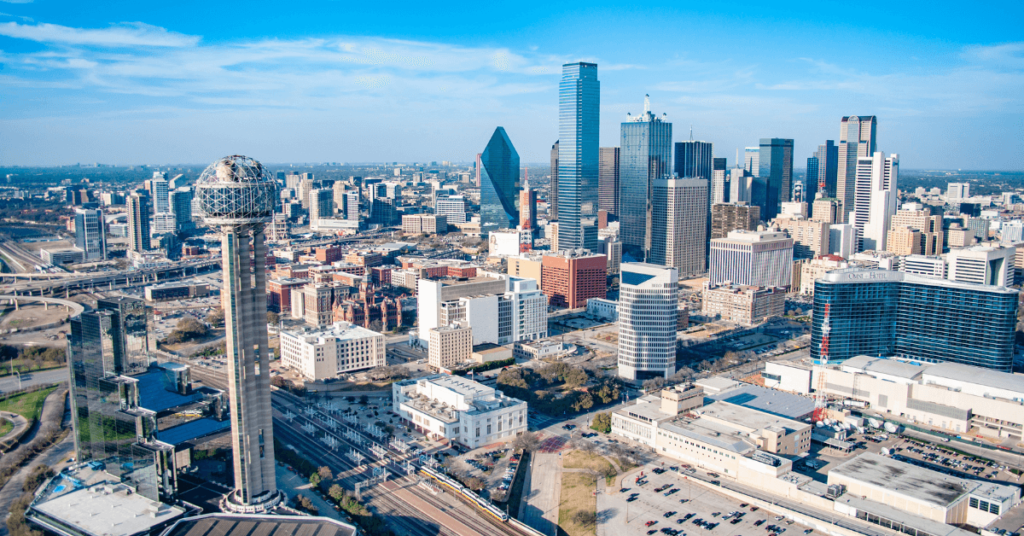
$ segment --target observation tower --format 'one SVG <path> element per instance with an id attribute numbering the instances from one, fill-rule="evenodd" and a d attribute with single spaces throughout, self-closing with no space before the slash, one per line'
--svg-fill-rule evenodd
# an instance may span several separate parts
<path id="1" fill-rule="evenodd" d="M 241 513 L 264 513 L 283 503 L 285 494 L 276 488 L 269 366 L 270 355 L 266 319 L 266 249 L 264 225 L 272 220 L 277 184 L 260 162 L 244 156 L 235 155 L 220 159 L 205 169 L 195 184 L 200 214 L 207 225 L 221 228 L 223 281 L 222 304 L 225 314 L 232 445 L 234 457 L 234 489 L 220 501 L 222 511 Z"/>

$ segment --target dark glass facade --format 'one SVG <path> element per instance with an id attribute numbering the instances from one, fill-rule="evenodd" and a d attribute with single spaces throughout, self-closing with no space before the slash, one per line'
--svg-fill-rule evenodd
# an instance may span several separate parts
<path id="1" fill-rule="evenodd" d="M 829 198 L 834 198 L 836 195 L 838 171 L 838 146 L 831 140 L 827 140 L 825 144 L 819 146 L 814 156 L 817 160 L 818 164 L 815 177 L 814 191 L 817 192 L 822 184 L 825 188 L 822 193 L 822 197 Z M 814 196 L 808 198 L 808 202 L 813 202 Z M 808 181 L 813 177 L 808 172 Z M 805 185 L 805 193 L 807 190 L 807 185 Z"/>
<path id="2" fill-rule="evenodd" d="M 804 195 L 802 202 L 812 203 L 815 200 L 818 189 L 818 183 L 817 179 L 819 166 L 819 161 L 817 157 L 809 157 L 807 160 L 807 171 L 803 189 Z"/>
<path id="3" fill-rule="evenodd" d="M 793 162 L 793 139 L 760 139 L 759 160 L 759 171 L 752 182 L 751 204 L 760 207 L 762 220 L 767 222 L 776 217 L 780 211 L 782 202 L 788 202 L 791 198 Z"/>
<path id="4" fill-rule="evenodd" d="M 609 216 L 617 217 L 619 210 L 619 169 L 620 147 L 601 147 L 600 152 L 599 175 L 599 209 L 607 212 Z"/>
<path id="5" fill-rule="evenodd" d="M 558 240 L 560 249 L 596 248 L 596 229 L 589 236 L 583 225 L 592 225 L 598 209 L 599 163 L 600 86 L 597 64 L 578 62 L 564 65 L 559 90 L 558 191 Z"/>
<path id="6" fill-rule="evenodd" d="M 669 178 L 671 173 L 672 151 L 672 125 L 648 111 L 635 119 L 621 124 L 619 220 L 624 253 L 636 261 L 644 260 L 650 248 L 651 204 L 651 185 L 654 180 Z"/>
<path id="7" fill-rule="evenodd" d="M 1018 297 L 1018 291 L 1001 287 L 958 283 L 881 270 L 848 269 L 832 272 L 815 282 L 811 351 L 812 359 L 819 360 L 826 354 L 831 363 L 860 355 L 888 357 L 893 356 L 929 362 L 952 362 L 1009 372 L 1012 366 Z"/>
<path id="8" fill-rule="evenodd" d="M 481 233 L 484 237 L 491 232 L 500 229 L 515 229 L 519 222 L 519 181 L 520 161 L 519 156 L 503 127 L 497 127 L 481 156 L 480 212 L 481 218 Z"/>

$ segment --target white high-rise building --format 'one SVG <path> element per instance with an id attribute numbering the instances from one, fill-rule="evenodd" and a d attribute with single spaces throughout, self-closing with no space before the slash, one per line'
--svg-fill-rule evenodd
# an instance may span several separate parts
<path id="1" fill-rule="evenodd" d="M 850 224 L 831 224 L 829 230 L 829 253 L 848 259 L 856 252 L 856 229 Z"/>
<path id="2" fill-rule="evenodd" d="M 910 273 L 942 279 L 946 279 L 947 275 L 947 270 L 946 259 L 938 255 L 919 255 L 915 254 L 900 258 L 899 271 L 906 273 Z"/>
<path id="3" fill-rule="evenodd" d="M 947 274 L 949 280 L 968 283 L 999 286 L 1011 286 L 1014 281 L 1016 247 L 1002 247 L 974 246 L 969 248 L 954 249 L 949 252 L 946 259 L 948 265 Z"/>
<path id="4" fill-rule="evenodd" d="M 968 198 L 970 197 L 970 183 L 948 183 L 947 186 L 947 195 L 946 193 L 947 200 L 958 200 Z"/>
<path id="5" fill-rule="evenodd" d="M 155 213 L 164 213 L 170 211 L 169 189 L 169 185 L 166 179 L 154 179 L 150 180 L 150 195 L 153 201 L 153 206 Z"/>
<path id="6" fill-rule="evenodd" d="M 417 297 L 419 337 L 424 346 L 429 343 L 430 329 L 464 322 L 472 328 L 474 345 L 489 343 L 505 345 L 525 340 L 534 340 L 547 337 L 547 296 L 540 291 L 536 280 L 500 274 L 487 273 L 468 280 L 434 280 L 420 279 L 417 284 Z"/>
<path id="7" fill-rule="evenodd" d="M 654 264 L 677 268 L 680 276 L 687 279 L 704 273 L 706 268 L 705 247 L 707 241 L 706 228 L 708 207 L 706 202 L 707 196 L 708 181 L 703 179 L 660 179 L 652 181 L 651 247 L 649 261 Z"/>
<path id="8" fill-rule="evenodd" d="M 759 145 L 754 147 L 746 147 L 744 151 L 744 169 L 748 176 L 757 177 L 759 172 L 759 163 L 760 149 Z M 736 202 L 736 199 L 731 200 Z"/>
<path id="9" fill-rule="evenodd" d="M 176 218 L 173 212 L 154 213 L 154 224 L 152 230 L 154 236 L 169 233 L 175 233 L 177 228 Z"/>
<path id="10" fill-rule="evenodd" d="M 446 216 L 447 222 L 451 224 L 459 224 L 467 222 L 467 212 L 468 204 L 463 196 L 450 196 L 446 197 L 439 197 L 435 203 L 435 214 Z"/>
<path id="11" fill-rule="evenodd" d="M 720 285 L 727 282 L 737 285 L 765 287 L 790 287 L 792 283 L 793 256 L 794 242 L 784 231 L 755 231 L 739 230 L 729 232 L 726 238 L 712 239 L 710 248 L 711 252 L 709 275 L 710 285 Z"/>
<path id="12" fill-rule="evenodd" d="M 859 158 L 856 169 L 854 210 L 850 221 L 858 231 L 858 251 L 885 251 L 888 231 L 897 208 L 897 190 L 899 159 L 895 153 L 887 158 L 882 152 L 875 152 L 872 156 Z"/>
<path id="13" fill-rule="evenodd" d="M 75 246 L 83 251 L 83 260 L 86 262 L 106 260 L 107 250 L 105 236 L 103 211 L 97 209 L 75 209 Z"/>
<path id="14" fill-rule="evenodd" d="M 643 263 L 622 263 L 621 270 L 620 296 L 617 309 L 619 334 L 618 347 L 618 376 L 632 380 L 671 376 L 675 371 L 677 319 L 678 309 L 678 272 L 675 268 Z"/>

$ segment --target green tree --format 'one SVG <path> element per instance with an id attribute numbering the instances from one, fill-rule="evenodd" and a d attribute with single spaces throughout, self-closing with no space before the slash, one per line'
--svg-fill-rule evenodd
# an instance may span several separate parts
<path id="1" fill-rule="evenodd" d="M 206 321 L 211 325 L 215 327 L 223 327 L 225 320 L 225 314 L 222 308 L 217 308 L 209 312 L 206 316 Z"/>
<path id="2" fill-rule="evenodd" d="M 269 324 L 276 325 L 280 322 L 280 318 L 278 314 L 269 310 L 267 313 L 267 323 Z"/>
<path id="3" fill-rule="evenodd" d="M 609 413 L 602 412 L 595 415 L 590 428 L 603 433 L 609 433 L 611 430 L 611 417 Z"/>
<path id="4" fill-rule="evenodd" d="M 344 498 L 345 494 L 344 490 L 339 484 L 333 484 L 328 491 L 328 495 L 333 499 L 340 502 Z"/>
<path id="5" fill-rule="evenodd" d="M 319 473 L 315 472 L 309 477 L 309 481 L 314 487 L 318 487 L 321 481 L 321 477 Z"/>
<path id="6" fill-rule="evenodd" d="M 329 481 L 333 479 L 333 474 L 330 468 L 326 466 L 321 466 L 318 470 L 318 475 L 322 481 Z"/>

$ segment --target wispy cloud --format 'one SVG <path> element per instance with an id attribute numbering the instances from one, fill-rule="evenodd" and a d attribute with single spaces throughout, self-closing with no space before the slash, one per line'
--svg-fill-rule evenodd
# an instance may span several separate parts
<path id="1" fill-rule="evenodd" d="M 33 0 L 0 0 L 0 2 L 8 3 L 13 4 L 25 4 L 33 2 Z"/>
<path id="2" fill-rule="evenodd" d="M 142 46 L 149 47 L 182 47 L 196 45 L 201 39 L 197 36 L 189 36 L 139 22 L 127 23 L 102 29 L 83 29 L 45 23 L 30 25 L 9 22 L 0 24 L 0 35 L 9 37 L 46 43 L 108 47 Z"/>

